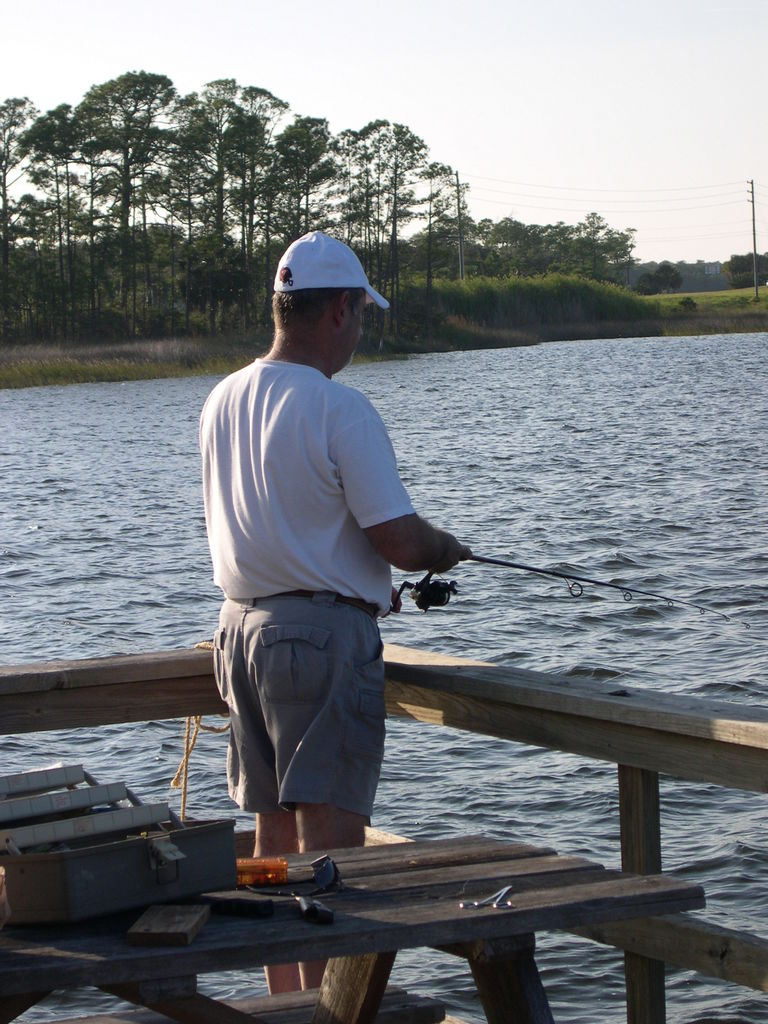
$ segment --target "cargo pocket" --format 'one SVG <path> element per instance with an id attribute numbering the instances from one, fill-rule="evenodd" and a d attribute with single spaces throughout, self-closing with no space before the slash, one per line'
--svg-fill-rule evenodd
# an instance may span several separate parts
<path id="1" fill-rule="evenodd" d="M 320 627 L 297 624 L 263 626 L 259 632 L 259 643 L 263 650 L 260 660 L 259 687 L 263 700 L 273 704 L 315 704 L 326 700 L 329 684 L 329 664 L 326 649 L 331 632 Z"/>
<path id="2" fill-rule="evenodd" d="M 345 739 L 345 749 L 351 754 L 380 761 L 383 755 L 385 732 L 386 707 L 384 692 L 385 682 L 381 650 L 376 659 L 356 668 L 354 684 L 351 690 L 351 719 L 347 724 Z"/>

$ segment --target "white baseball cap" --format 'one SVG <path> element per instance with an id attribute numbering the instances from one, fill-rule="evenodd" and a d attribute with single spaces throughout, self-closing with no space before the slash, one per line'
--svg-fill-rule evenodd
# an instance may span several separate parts
<path id="1" fill-rule="evenodd" d="M 362 265 L 356 255 L 346 244 L 319 231 L 314 231 L 306 234 L 292 243 L 282 257 L 278 265 L 274 283 L 274 292 L 291 292 L 305 289 L 326 288 L 362 288 L 368 295 L 367 301 L 376 303 L 382 309 L 389 308 L 389 302 L 370 285 Z"/>

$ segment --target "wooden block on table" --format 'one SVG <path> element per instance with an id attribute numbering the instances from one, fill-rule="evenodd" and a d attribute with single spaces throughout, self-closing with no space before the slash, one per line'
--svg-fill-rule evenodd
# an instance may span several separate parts
<path id="1" fill-rule="evenodd" d="M 134 945 L 187 945 L 192 942 L 210 916 L 210 907 L 206 905 L 159 905 L 149 907 L 127 932 L 127 943 Z"/>

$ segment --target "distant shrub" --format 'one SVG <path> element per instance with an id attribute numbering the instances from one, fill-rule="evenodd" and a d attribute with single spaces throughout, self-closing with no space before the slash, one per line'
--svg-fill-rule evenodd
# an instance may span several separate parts
<path id="1" fill-rule="evenodd" d="M 521 327 L 546 324 L 573 324 L 617 320 L 645 319 L 658 313 L 655 305 L 618 285 L 598 282 L 574 276 L 552 274 L 530 278 L 474 278 L 463 281 L 438 280 L 433 283 L 433 301 L 436 313 L 462 318 L 469 322 L 487 327 Z"/>

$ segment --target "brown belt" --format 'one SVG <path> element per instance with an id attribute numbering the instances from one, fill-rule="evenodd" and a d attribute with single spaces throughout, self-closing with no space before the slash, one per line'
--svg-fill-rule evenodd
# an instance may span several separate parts
<path id="1" fill-rule="evenodd" d="M 377 619 L 379 610 L 378 606 L 367 602 L 361 599 L 336 593 L 323 592 L 319 592 L 324 596 L 332 598 L 335 602 L 352 606 L 364 611 L 372 617 Z M 312 599 L 316 592 L 308 590 L 293 590 L 271 595 L 266 599 L 273 597 L 298 597 Z M 249 603 L 250 599 L 247 601 L 242 601 L 238 603 Z"/>

